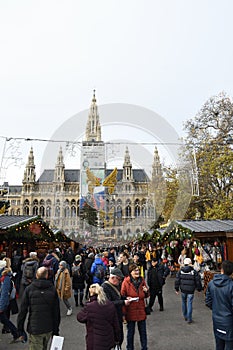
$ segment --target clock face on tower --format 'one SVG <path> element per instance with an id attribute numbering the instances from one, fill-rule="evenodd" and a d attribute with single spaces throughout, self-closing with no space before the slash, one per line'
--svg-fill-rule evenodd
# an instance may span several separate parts
<path id="1" fill-rule="evenodd" d="M 89 163 L 86 159 L 85 161 L 84 159 L 83 164 L 84 169 L 88 168 L 89 167 Z"/>

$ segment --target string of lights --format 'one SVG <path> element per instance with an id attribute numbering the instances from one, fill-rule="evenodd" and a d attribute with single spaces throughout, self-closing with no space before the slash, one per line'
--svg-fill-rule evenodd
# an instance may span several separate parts
<path id="1" fill-rule="evenodd" d="M 1 136 L 0 134 L 0 138 L 1 138 L 8 142 L 14 140 L 27 141 L 32 142 L 44 142 L 59 143 L 74 144 L 78 145 L 82 145 L 83 141 L 60 140 L 49 139 L 35 138 L 15 137 L 11 137 Z M 140 144 L 141 145 L 183 145 L 183 143 L 181 142 L 144 142 L 136 141 L 138 142 L 128 141 L 118 141 L 120 142 L 113 141 L 115 142 L 110 141 L 106 141 L 105 144 L 109 144 L 120 145 L 124 144 L 128 145 L 129 144 L 136 145 Z"/>

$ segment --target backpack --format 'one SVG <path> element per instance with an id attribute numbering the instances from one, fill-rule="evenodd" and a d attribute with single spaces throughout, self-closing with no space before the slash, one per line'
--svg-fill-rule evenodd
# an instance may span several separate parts
<path id="1" fill-rule="evenodd" d="M 33 279 L 35 271 L 34 264 L 31 264 L 30 262 L 30 264 L 26 262 L 24 268 L 24 276 L 27 277 L 25 278 L 30 280 Z"/>
<path id="2" fill-rule="evenodd" d="M 50 259 L 46 259 L 46 257 L 43 261 L 42 266 L 46 267 L 48 270 L 48 279 L 53 279 L 54 275 L 53 265 L 54 263 L 54 259 L 53 257 Z"/>
<path id="3" fill-rule="evenodd" d="M 95 278 L 96 276 L 99 280 L 103 280 L 105 275 L 105 269 L 103 265 L 101 264 L 96 264 L 95 274 L 94 272 Z"/>
<path id="4" fill-rule="evenodd" d="M 81 267 L 80 266 L 76 266 L 76 265 L 72 267 L 72 276 L 81 276 Z"/>

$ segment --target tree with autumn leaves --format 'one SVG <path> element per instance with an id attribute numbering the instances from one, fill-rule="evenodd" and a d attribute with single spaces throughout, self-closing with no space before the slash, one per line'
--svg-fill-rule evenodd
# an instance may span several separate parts
<path id="1" fill-rule="evenodd" d="M 181 155 L 183 159 L 187 158 L 187 163 L 191 164 L 192 170 L 183 168 L 182 173 L 175 167 L 168 167 L 164 168 L 164 175 L 166 183 L 166 199 L 161 216 L 165 224 L 169 221 L 183 219 L 233 219 L 233 143 L 232 139 L 233 133 L 233 100 L 223 92 L 208 99 L 201 108 L 195 117 L 187 121 L 184 126 L 187 135 L 184 141 L 184 146 L 181 151 Z M 188 202 L 190 193 L 190 186 L 193 186 L 192 178 L 194 172 L 198 180 L 198 193 L 194 190 L 190 202 L 185 214 L 182 218 L 182 208 L 183 204 Z M 180 185 L 183 181 L 183 186 Z"/>
<path id="2" fill-rule="evenodd" d="M 204 219 L 233 219 L 233 147 L 232 143 L 233 127 L 233 100 L 223 92 L 207 100 L 196 116 L 185 123 L 185 129 L 187 132 L 187 136 L 185 140 L 186 152 L 190 155 L 195 151 L 198 178 L 199 184 L 199 196 L 192 198 L 189 208 L 186 214 L 186 218 L 190 219 L 194 219 L 198 212 L 198 217 Z"/>

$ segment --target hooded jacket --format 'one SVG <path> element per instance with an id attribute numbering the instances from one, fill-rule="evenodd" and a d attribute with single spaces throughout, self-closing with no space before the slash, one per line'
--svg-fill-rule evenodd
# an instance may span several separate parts
<path id="1" fill-rule="evenodd" d="M 192 266 L 188 265 L 185 265 L 185 266 L 181 268 L 179 272 L 177 274 L 175 282 L 175 287 L 176 291 L 179 291 L 179 287 L 182 293 L 190 294 L 194 294 L 196 288 L 199 291 L 203 290 L 202 289 L 201 280 L 200 276 L 197 271 L 194 270 Z"/>
<path id="2" fill-rule="evenodd" d="M 212 314 L 214 334 L 219 338 L 226 340 L 233 340 L 233 280 L 228 276 L 224 274 L 219 274 L 214 276 L 213 280 L 209 282 L 206 293 L 206 297 L 205 301 L 207 306 L 212 309 Z"/>

